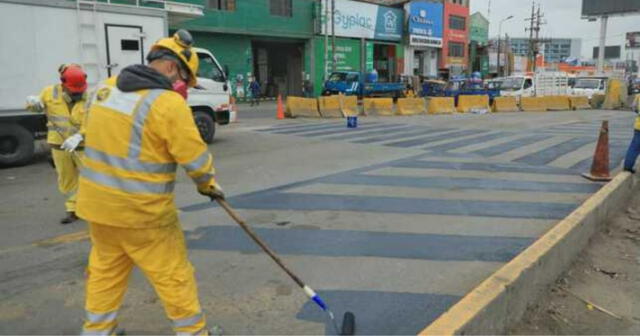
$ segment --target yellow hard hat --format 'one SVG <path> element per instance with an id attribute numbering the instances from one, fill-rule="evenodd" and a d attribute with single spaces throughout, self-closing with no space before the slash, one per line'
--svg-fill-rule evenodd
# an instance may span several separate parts
<path id="1" fill-rule="evenodd" d="M 171 37 L 158 40 L 155 44 L 151 46 L 151 50 L 147 58 L 149 62 L 167 55 L 161 51 L 169 50 L 182 63 L 181 66 L 189 73 L 189 77 L 188 87 L 194 87 L 197 83 L 197 72 L 199 64 L 198 56 L 192 47 L 193 43 L 193 39 L 190 33 L 186 30 L 180 29 Z"/>

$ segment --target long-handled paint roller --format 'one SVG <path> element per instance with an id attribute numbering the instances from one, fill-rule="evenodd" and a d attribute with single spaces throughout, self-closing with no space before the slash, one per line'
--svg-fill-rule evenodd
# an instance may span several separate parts
<path id="1" fill-rule="evenodd" d="M 332 322 L 333 327 L 337 335 L 354 335 L 355 331 L 355 315 L 351 312 L 344 312 L 342 329 L 339 329 L 333 313 L 326 304 L 313 289 L 308 286 L 286 266 L 283 262 L 268 245 L 265 244 L 257 235 L 238 215 L 224 199 L 215 199 L 218 203 L 229 215 L 266 254 L 270 256 L 273 261 L 302 289 L 309 298 L 313 301 L 328 315 Z"/>

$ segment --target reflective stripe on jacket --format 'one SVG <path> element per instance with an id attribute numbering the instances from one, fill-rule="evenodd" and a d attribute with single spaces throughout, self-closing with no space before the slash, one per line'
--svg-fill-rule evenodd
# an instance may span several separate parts
<path id="1" fill-rule="evenodd" d="M 173 91 L 161 89 L 148 89 L 129 92 L 124 92 L 115 87 L 116 78 L 110 78 L 96 90 L 84 124 L 85 142 L 84 168 L 81 174 L 77 208 L 79 216 L 90 222 L 121 227 L 138 228 L 149 228 L 175 223 L 177 216 L 173 192 L 176 181 L 177 164 L 181 165 L 196 184 L 212 183 L 214 170 L 212 156 L 200 136 L 189 108 L 183 98 Z"/>
<path id="2" fill-rule="evenodd" d="M 44 105 L 47 118 L 47 127 L 48 129 L 47 142 L 53 145 L 60 145 L 68 137 L 78 132 L 84 118 L 84 99 L 73 103 L 71 110 L 69 110 L 69 106 L 65 100 L 63 90 L 60 84 L 45 87 L 39 96 Z"/>

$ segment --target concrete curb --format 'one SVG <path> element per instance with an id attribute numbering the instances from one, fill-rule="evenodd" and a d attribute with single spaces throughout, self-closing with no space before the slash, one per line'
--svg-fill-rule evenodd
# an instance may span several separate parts
<path id="1" fill-rule="evenodd" d="M 422 331 L 419 335 L 491 334 L 504 334 L 508 328 L 520 320 L 530 304 L 534 303 L 539 296 L 570 264 L 581 250 L 585 247 L 593 233 L 597 231 L 598 227 L 625 204 L 625 199 L 629 198 L 634 186 L 634 177 L 626 172 L 621 172 L 610 182 L 593 195 L 567 217 L 557 224 L 524 251 L 485 280 L 446 312 Z"/>

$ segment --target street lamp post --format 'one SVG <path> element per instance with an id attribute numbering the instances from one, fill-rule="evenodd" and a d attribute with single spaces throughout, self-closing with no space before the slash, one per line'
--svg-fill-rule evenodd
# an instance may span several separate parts
<path id="1" fill-rule="evenodd" d="M 511 19 L 515 16 L 511 15 L 506 18 L 500 21 L 499 26 L 498 39 L 498 43 L 497 62 L 497 71 L 498 77 L 501 77 L 501 66 L 500 62 L 501 54 L 501 29 L 502 23 Z"/>

